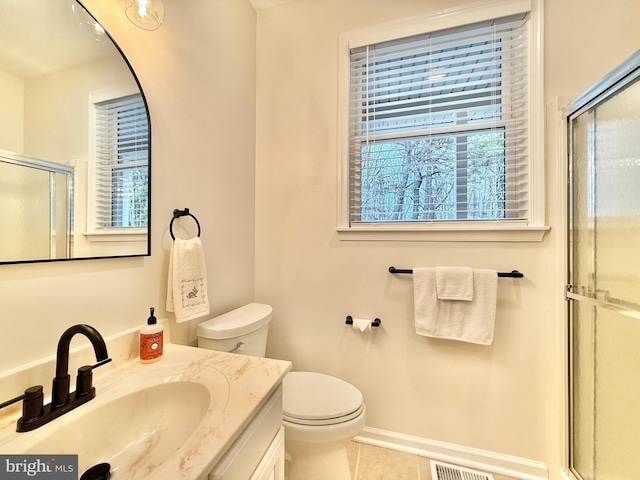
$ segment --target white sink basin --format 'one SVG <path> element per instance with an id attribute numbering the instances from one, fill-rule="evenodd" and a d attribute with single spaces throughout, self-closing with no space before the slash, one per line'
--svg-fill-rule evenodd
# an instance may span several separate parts
<path id="1" fill-rule="evenodd" d="M 112 478 L 117 478 L 118 471 L 125 473 L 132 464 L 151 471 L 179 449 L 200 424 L 208 410 L 211 398 L 209 390 L 202 384 L 189 381 L 177 381 L 152 386 L 123 396 L 98 406 L 91 411 L 77 417 L 34 444 L 27 453 L 79 454 L 79 472 L 83 472 L 95 464 L 105 462 L 111 464 Z"/>
<path id="2" fill-rule="evenodd" d="M 30 432 L 13 434 L 0 444 L 0 451 L 47 455 L 64 454 L 78 455 L 79 476 L 93 466 L 102 463 L 110 463 L 112 480 L 128 480 L 154 478 L 170 478 L 174 471 L 177 479 L 182 468 L 186 477 L 191 468 L 187 452 L 198 451 L 209 434 L 216 429 L 228 403 L 230 391 L 229 379 L 215 366 L 203 361 L 202 356 L 205 352 L 187 348 L 178 351 L 177 362 L 166 359 L 150 365 L 143 365 L 136 361 L 122 366 L 95 378 L 96 397 L 75 409 Z"/>
<path id="3" fill-rule="evenodd" d="M 226 353 L 166 343 L 163 358 L 157 363 L 141 364 L 137 357 L 138 330 L 131 330 L 109 344 L 109 350 L 115 361 L 95 370 L 93 381 L 97 397 L 31 432 L 16 433 L 16 423 L 21 414 L 21 406 L 17 403 L 0 411 L 0 450 L 3 454 L 78 455 L 79 476 L 96 464 L 110 463 L 112 480 L 204 480 L 279 384 L 290 367 L 289 362 Z M 50 385 L 50 376 L 55 367 L 54 359 L 15 375 L 0 377 L 0 392 L 19 391 L 30 385 Z M 78 352 L 73 355 L 77 363 L 86 361 L 78 357 L 84 353 Z M 93 360 L 93 350 L 88 348 L 86 359 Z M 123 360 L 118 360 L 117 340 Z"/>

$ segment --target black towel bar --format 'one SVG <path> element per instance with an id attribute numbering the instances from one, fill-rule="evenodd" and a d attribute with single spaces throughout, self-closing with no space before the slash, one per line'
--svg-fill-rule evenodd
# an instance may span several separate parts
<path id="1" fill-rule="evenodd" d="M 509 272 L 497 272 L 497 277 L 516 278 L 523 278 L 524 274 L 516 270 Z M 412 274 L 414 270 L 410 269 L 398 269 L 393 266 L 389 267 L 389 272 L 393 274 Z"/>
<path id="2" fill-rule="evenodd" d="M 175 237 L 173 233 L 172 228 L 174 220 L 180 217 L 185 216 L 189 216 L 193 218 L 197 225 L 198 229 L 197 237 L 200 237 L 201 230 L 199 222 L 194 215 L 190 213 L 189 208 L 185 208 L 184 210 L 174 209 L 173 213 L 173 217 L 171 221 L 169 226 L 170 234 L 173 240 L 175 240 Z"/>

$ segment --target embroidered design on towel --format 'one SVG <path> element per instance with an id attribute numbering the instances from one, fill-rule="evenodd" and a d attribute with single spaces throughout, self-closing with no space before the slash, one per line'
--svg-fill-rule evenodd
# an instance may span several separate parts
<path id="1" fill-rule="evenodd" d="M 206 295 L 206 291 L 204 287 L 204 278 L 197 278 L 195 279 L 181 279 L 181 291 L 182 307 L 185 308 L 203 305 L 207 302 Z"/>
<path id="2" fill-rule="evenodd" d="M 198 289 L 196 287 L 192 287 L 194 288 L 187 294 L 187 298 L 192 299 L 192 298 L 196 298 L 198 293 Z"/>

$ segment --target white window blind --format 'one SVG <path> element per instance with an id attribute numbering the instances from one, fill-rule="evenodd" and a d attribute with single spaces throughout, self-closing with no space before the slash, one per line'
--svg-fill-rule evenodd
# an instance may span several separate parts
<path id="1" fill-rule="evenodd" d="M 106 229 L 136 227 L 146 227 L 148 223 L 148 206 L 149 154 L 148 150 L 149 132 L 148 118 L 141 94 L 137 94 L 93 104 L 95 108 L 95 178 L 94 221 L 96 229 Z"/>
<path id="2" fill-rule="evenodd" d="M 350 49 L 349 123 L 349 225 L 360 223 L 490 220 L 494 221 L 527 220 L 529 191 L 528 118 L 528 77 L 527 13 L 486 22 Z"/>

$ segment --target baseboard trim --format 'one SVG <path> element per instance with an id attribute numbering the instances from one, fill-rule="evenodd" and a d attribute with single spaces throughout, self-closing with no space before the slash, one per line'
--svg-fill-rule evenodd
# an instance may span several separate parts
<path id="1" fill-rule="evenodd" d="M 432 440 L 397 433 L 365 426 L 363 430 L 354 440 L 358 442 L 405 452 L 484 471 L 524 480 L 546 480 L 548 476 L 548 468 L 546 463 L 526 459 Z"/>

